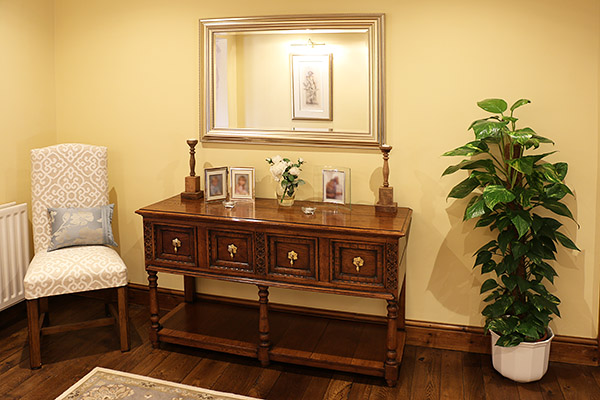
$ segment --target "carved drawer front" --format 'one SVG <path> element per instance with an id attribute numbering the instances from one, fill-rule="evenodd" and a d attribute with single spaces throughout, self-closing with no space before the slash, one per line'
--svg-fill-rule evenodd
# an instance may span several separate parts
<path id="1" fill-rule="evenodd" d="M 194 227 L 164 225 L 154 224 L 154 232 L 156 241 L 154 262 L 170 265 L 195 267 L 197 265 L 196 260 L 196 235 Z"/>
<path id="2" fill-rule="evenodd" d="M 270 278 L 281 280 L 292 279 L 296 278 L 316 280 L 317 250 L 317 239 L 313 238 L 308 238 L 277 235 L 268 236 L 268 252 L 269 256 L 267 272 Z"/>
<path id="3" fill-rule="evenodd" d="M 247 272 L 254 273 L 253 238 L 251 232 L 241 231 L 231 231 L 209 230 L 208 234 L 209 246 L 209 268 L 213 269 Z"/>
<path id="4" fill-rule="evenodd" d="M 332 268 L 331 281 L 337 283 L 351 286 L 384 288 L 383 272 L 384 244 L 337 241 L 332 241 Z"/>

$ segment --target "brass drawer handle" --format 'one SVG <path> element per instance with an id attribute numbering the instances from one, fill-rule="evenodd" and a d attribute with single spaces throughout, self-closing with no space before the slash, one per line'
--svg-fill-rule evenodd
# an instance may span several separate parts
<path id="1" fill-rule="evenodd" d="M 356 268 L 356 271 L 359 272 L 360 272 L 360 268 L 364 265 L 364 260 L 360 257 L 355 257 L 353 260 L 353 264 Z"/>
<path id="2" fill-rule="evenodd" d="M 227 248 L 227 249 L 229 253 L 232 260 L 237 252 L 237 247 L 233 244 L 229 244 Z"/>
<path id="3" fill-rule="evenodd" d="M 178 251 L 178 248 L 181 247 L 181 242 L 178 238 L 174 238 L 172 241 L 173 248 L 175 253 L 179 252 Z"/>
<path id="4" fill-rule="evenodd" d="M 295 251 L 291 250 L 293 251 L 288 252 L 287 257 L 290 261 L 290 265 L 292 265 L 293 267 L 294 261 L 298 259 L 298 255 Z"/>

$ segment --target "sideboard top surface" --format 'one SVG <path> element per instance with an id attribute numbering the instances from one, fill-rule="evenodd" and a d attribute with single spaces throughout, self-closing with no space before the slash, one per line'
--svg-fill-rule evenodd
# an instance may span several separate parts
<path id="1" fill-rule="evenodd" d="M 155 215 L 169 215 L 175 218 L 184 218 L 221 221 L 238 221 L 242 220 L 259 224 L 271 224 L 313 227 L 320 226 L 324 229 L 362 230 L 377 234 L 385 234 L 401 237 L 406 235 L 410 226 L 412 212 L 411 208 L 399 207 L 396 214 L 378 213 L 373 205 L 352 205 L 351 208 L 322 203 L 296 201 L 292 207 L 282 207 L 278 205 L 276 199 L 257 199 L 253 202 L 247 201 L 239 201 L 233 209 L 226 209 L 221 202 L 206 202 L 202 200 L 185 200 L 178 195 L 142 208 L 136 212 L 145 217 L 151 217 Z M 301 206 L 316 206 L 316 212 L 312 215 L 306 215 L 301 211 Z"/>

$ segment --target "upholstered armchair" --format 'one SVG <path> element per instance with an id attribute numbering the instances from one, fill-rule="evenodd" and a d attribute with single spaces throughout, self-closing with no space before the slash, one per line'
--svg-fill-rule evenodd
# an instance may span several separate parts
<path id="1" fill-rule="evenodd" d="M 32 180 L 32 220 L 35 255 L 29 266 L 24 281 L 28 318 L 30 362 L 31 368 L 41 368 L 41 335 L 101 326 L 117 323 L 119 330 L 121 351 L 129 350 L 127 290 L 127 269 L 121 258 L 113 248 L 103 245 L 84 245 L 75 238 L 73 247 L 67 243 L 64 247 L 57 246 L 57 241 L 66 239 L 68 235 L 57 236 L 52 227 L 56 211 L 49 213 L 49 208 L 60 210 L 90 208 L 108 205 L 108 187 L 107 148 L 81 144 L 62 144 L 43 148 L 31 150 Z M 110 317 L 60 326 L 44 326 L 48 310 L 47 297 L 117 287 L 118 311 L 111 303 L 107 307 Z M 105 207 L 101 210 L 109 210 L 108 230 L 112 244 L 112 232 L 109 227 L 113 209 Z M 91 230 L 80 229 L 73 235 L 85 237 Z M 68 221 L 75 212 L 70 212 L 58 222 Z M 92 222 L 100 221 L 99 217 L 89 217 Z M 87 212 L 81 220 L 87 224 Z"/>

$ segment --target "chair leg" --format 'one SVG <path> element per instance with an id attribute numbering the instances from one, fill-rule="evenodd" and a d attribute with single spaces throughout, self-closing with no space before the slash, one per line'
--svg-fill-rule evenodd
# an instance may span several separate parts
<path id="1" fill-rule="evenodd" d="M 127 290 L 127 286 L 117 288 L 118 296 L 118 305 L 119 321 L 118 321 L 120 336 L 121 351 L 124 352 L 128 351 L 130 348 L 129 327 L 128 320 L 128 305 Z"/>
<path id="2" fill-rule="evenodd" d="M 48 297 L 44 297 L 39 299 L 39 312 L 44 315 L 44 317 L 43 326 L 47 326 L 50 324 L 49 305 L 49 299 Z"/>
<path id="3" fill-rule="evenodd" d="M 29 347 L 30 359 L 30 365 L 31 369 L 37 369 L 41 367 L 41 349 L 40 338 L 41 340 L 39 321 L 39 307 L 40 309 L 39 299 L 26 300 L 27 307 L 28 321 Z"/>

